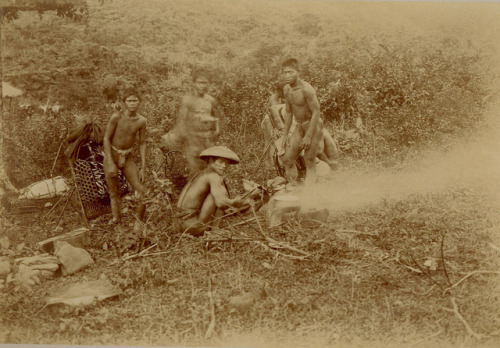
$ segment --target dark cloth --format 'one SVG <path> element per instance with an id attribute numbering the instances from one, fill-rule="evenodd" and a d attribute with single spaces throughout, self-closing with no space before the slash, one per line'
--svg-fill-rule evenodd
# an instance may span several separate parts
<path id="1" fill-rule="evenodd" d="M 68 135 L 67 140 L 69 145 L 65 152 L 66 156 L 70 159 L 70 163 L 74 163 L 77 159 L 78 153 L 81 146 L 88 141 L 93 141 L 98 144 L 102 144 L 105 130 L 104 126 L 98 123 L 90 122 L 74 130 Z"/>

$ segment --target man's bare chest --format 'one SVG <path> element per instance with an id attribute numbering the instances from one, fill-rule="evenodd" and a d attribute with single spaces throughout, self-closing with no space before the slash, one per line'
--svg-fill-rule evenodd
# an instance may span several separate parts
<path id="1" fill-rule="evenodd" d="M 295 89 L 290 89 L 288 94 L 288 98 L 292 105 L 297 106 L 302 106 L 306 105 L 306 99 L 302 89 L 301 88 L 297 88 Z"/>
<path id="2" fill-rule="evenodd" d="M 116 129 L 119 133 L 123 134 L 134 135 L 139 131 L 141 127 L 141 123 L 139 119 L 140 118 L 132 119 L 122 118 L 118 123 Z"/>

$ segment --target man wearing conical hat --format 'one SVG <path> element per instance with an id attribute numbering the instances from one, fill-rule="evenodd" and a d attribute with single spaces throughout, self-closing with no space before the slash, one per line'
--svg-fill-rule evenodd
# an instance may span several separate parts
<path id="1" fill-rule="evenodd" d="M 235 153 L 225 146 L 213 146 L 205 150 L 198 156 L 207 163 L 207 167 L 203 170 L 195 175 L 186 185 L 181 192 L 177 205 L 178 213 L 175 218 L 175 230 L 179 233 L 188 233 L 197 236 L 201 235 L 210 228 L 210 224 L 216 215 L 231 207 L 238 208 L 243 206 L 249 202 L 241 197 L 230 198 L 227 186 L 225 182 L 224 177 L 228 165 L 239 163 L 239 158 Z"/>

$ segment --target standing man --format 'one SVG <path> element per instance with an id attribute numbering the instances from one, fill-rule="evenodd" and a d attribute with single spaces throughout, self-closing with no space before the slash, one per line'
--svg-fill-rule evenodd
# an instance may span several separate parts
<path id="1" fill-rule="evenodd" d="M 310 186 L 316 182 L 316 158 L 323 150 L 324 145 L 323 138 L 323 127 L 322 120 L 320 116 L 320 107 L 314 88 L 308 83 L 299 78 L 298 60 L 294 58 L 286 59 L 282 64 L 282 74 L 287 84 L 284 88 L 284 92 L 286 105 L 285 112 L 285 119 L 284 144 L 286 151 L 283 160 L 285 165 L 287 180 L 294 183 L 297 180 L 298 174 L 295 162 L 303 150 L 306 169 L 305 185 Z M 297 124 L 291 136 L 288 134 L 291 126 L 294 117 Z"/>
<path id="2" fill-rule="evenodd" d="M 186 158 L 189 175 L 190 178 L 207 166 L 207 163 L 199 158 L 200 153 L 204 150 L 216 144 L 219 136 L 219 119 L 222 114 L 222 109 L 216 100 L 211 96 L 207 94 L 210 82 L 210 74 L 205 70 L 198 70 L 193 73 L 192 78 L 193 85 L 191 91 L 182 98 L 179 114 L 174 129 L 163 137 L 162 149 L 166 151 L 174 149 L 180 149 Z"/>
<path id="3" fill-rule="evenodd" d="M 141 221 L 144 214 L 145 208 L 143 200 L 146 189 L 142 182 L 144 181 L 146 164 L 146 118 L 137 113 L 140 101 L 138 92 L 133 88 L 127 88 L 122 95 L 121 100 L 123 104 L 122 108 L 114 113 L 111 117 L 107 125 L 103 140 L 104 150 L 104 161 L 103 165 L 110 198 L 113 217 L 113 221 L 121 228 L 121 215 L 118 174 L 118 170 L 121 170 L 130 184 L 137 193 L 139 201 L 137 209 L 137 216 Z M 133 158 L 133 152 L 136 139 L 138 139 L 141 159 L 141 169 L 139 170 Z"/>

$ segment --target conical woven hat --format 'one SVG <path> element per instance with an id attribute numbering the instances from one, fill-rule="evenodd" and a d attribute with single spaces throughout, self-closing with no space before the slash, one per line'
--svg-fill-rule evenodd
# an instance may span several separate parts
<path id="1" fill-rule="evenodd" d="M 213 157 L 225 158 L 229 160 L 231 165 L 232 164 L 236 164 L 240 162 L 238 155 L 231 150 L 225 146 L 214 146 L 207 149 L 206 149 L 200 153 L 199 157 L 204 160 L 208 160 L 208 158 Z"/>

